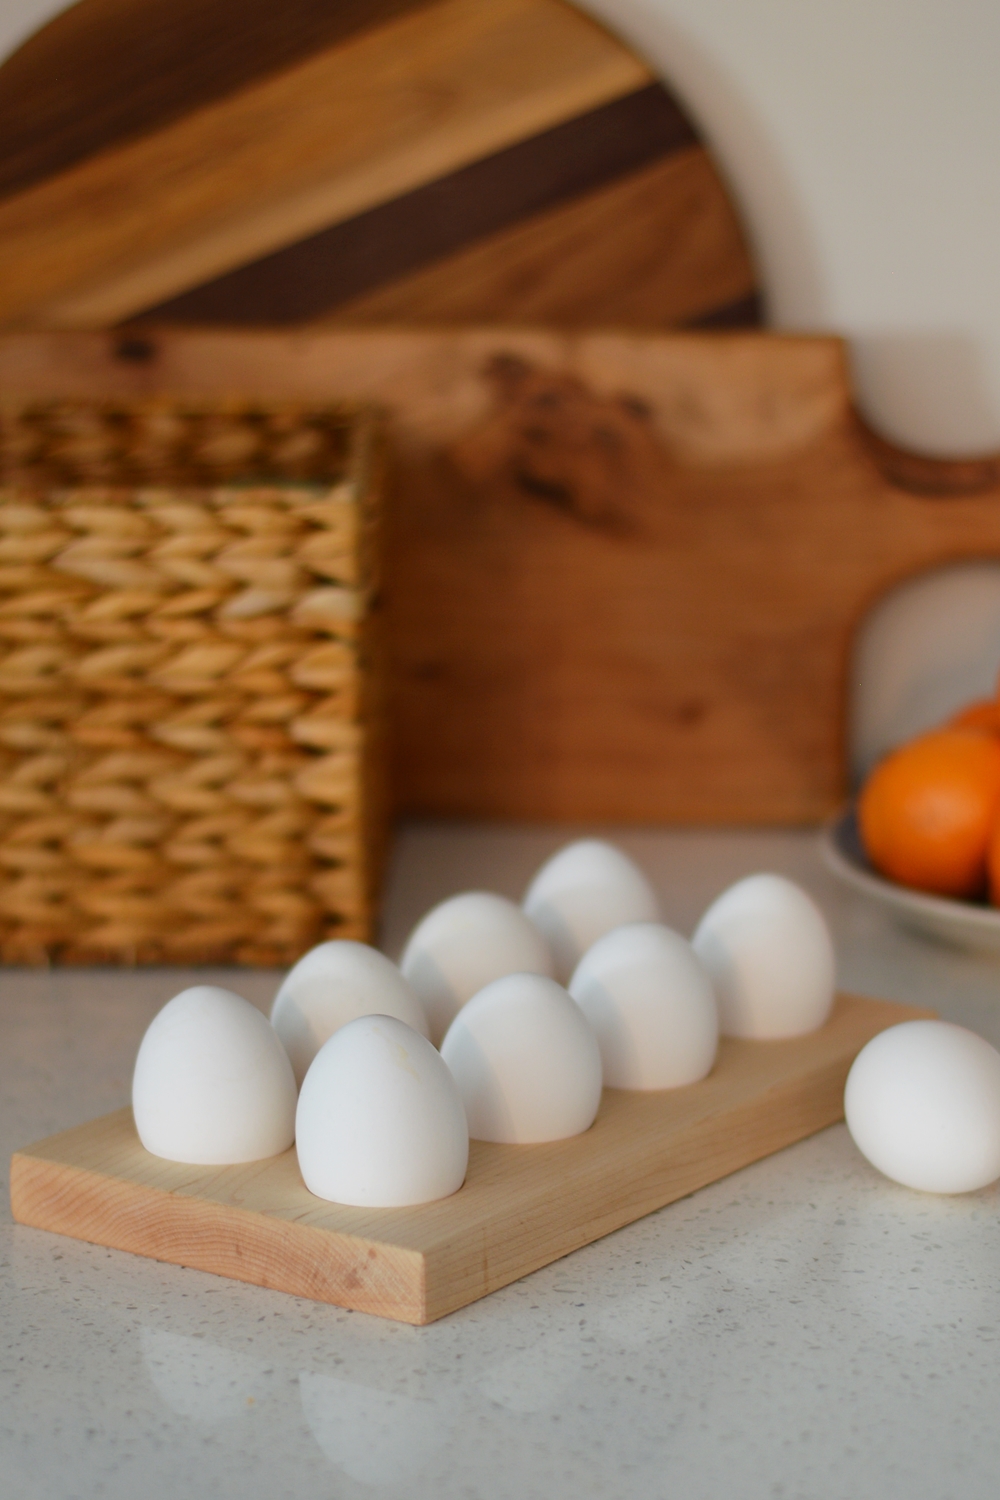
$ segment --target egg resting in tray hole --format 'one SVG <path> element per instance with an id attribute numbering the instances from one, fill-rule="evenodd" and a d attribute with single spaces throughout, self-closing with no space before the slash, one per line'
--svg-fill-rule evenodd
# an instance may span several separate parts
<path id="1" fill-rule="evenodd" d="M 510 974 L 486 986 L 459 1011 L 441 1045 L 441 1055 L 455 1079 L 473 1138 L 516 1145 L 564 1139 L 587 1130 L 595 1119 L 601 1098 L 602 1070 L 599 1043 L 581 1011 L 564 988 L 543 975 Z"/>
<path id="2" fill-rule="evenodd" d="M 319 1049 L 340 1027 L 364 1014 L 392 1015 L 425 1037 L 430 1036 L 427 1019 L 421 1000 L 396 966 L 375 948 L 352 940 L 333 940 L 318 945 L 305 954 L 288 973 L 278 991 L 271 1009 L 271 1021 L 288 1054 L 299 1086 Z"/>
<path id="3" fill-rule="evenodd" d="M 439 1046 L 452 1020 L 469 1000 L 489 983 L 511 973 L 520 972 L 551 976 L 552 960 L 545 938 L 515 903 L 491 892 L 471 891 L 456 895 L 434 907 L 420 920 L 407 941 L 400 962 L 401 972 L 420 998 L 427 1014 L 430 1038 Z"/>
<path id="4" fill-rule="evenodd" d="M 542 866 L 531 882 L 523 900 L 523 910 L 547 940 L 553 959 L 553 975 L 561 984 L 567 984 L 585 952 L 606 933 L 625 924 L 661 921 L 658 898 L 642 871 L 629 857 L 609 842 L 586 838 L 563 847 Z"/>
<path id="5" fill-rule="evenodd" d="M 719 1026 L 715 995 L 710 978 L 688 942 L 681 935 L 658 923 L 637 923 L 619 927 L 601 937 L 585 954 L 570 980 L 569 992 L 596 1034 L 601 1052 L 604 1082 L 609 1087 L 632 1090 L 669 1089 L 693 1083 L 706 1076 L 715 1063 Z"/>
<path id="6" fill-rule="evenodd" d="M 133 1115 L 141 1143 L 152 1155 L 194 1165 L 228 1165 L 268 1158 L 287 1150 L 293 1142 L 297 1091 L 291 1065 L 279 1038 L 264 1015 L 242 997 L 216 986 L 196 986 L 179 993 L 162 1008 L 145 1032 L 137 1057 L 132 1084 Z"/>
<path id="7" fill-rule="evenodd" d="M 693 936 L 692 947 L 712 980 L 719 1008 L 721 1032 L 748 1039 L 771 1040 L 802 1035 L 822 1027 L 831 1012 L 835 990 L 835 956 L 829 929 L 816 903 L 797 885 L 779 874 L 759 873 L 740 880 L 723 892 L 704 914 Z"/>
<path id="8" fill-rule="evenodd" d="M 428 1040 L 393 1016 L 365 1015 L 344 1024 L 319 1050 L 303 1081 L 296 1114 L 296 1147 L 305 1186 L 316 1196 L 336 1203 L 365 1207 L 401 1207 L 429 1202 L 452 1195 L 463 1183 L 468 1162 L 469 1132 L 462 1100 L 448 1067 Z"/>

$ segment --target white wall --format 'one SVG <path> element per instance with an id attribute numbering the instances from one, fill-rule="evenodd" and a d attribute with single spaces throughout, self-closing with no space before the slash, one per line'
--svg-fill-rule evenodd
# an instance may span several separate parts
<path id="1" fill-rule="evenodd" d="M 713 148 L 740 204 L 755 247 L 771 321 L 780 328 L 838 331 L 851 338 L 861 405 L 883 434 L 918 451 L 956 457 L 1000 449 L 1000 279 L 995 268 L 1000 237 L 1000 91 L 995 78 L 1000 46 L 1000 0 L 579 0 L 646 55 L 677 92 Z M 60 8 L 65 0 L 0 0 L 0 58 Z"/>
<path id="2" fill-rule="evenodd" d="M 851 337 L 861 404 L 885 435 L 919 451 L 958 456 L 1000 449 L 1000 171 L 996 160 L 1000 143 L 1000 4 L 995 0 L 583 0 L 587 7 L 637 45 L 669 79 L 717 153 L 752 235 L 773 323 L 782 328 L 835 330 Z"/>
<path id="3" fill-rule="evenodd" d="M 69 7 L 65 0 L 0 0 L 0 61 L 16 49 L 29 36 L 53 16 Z"/>

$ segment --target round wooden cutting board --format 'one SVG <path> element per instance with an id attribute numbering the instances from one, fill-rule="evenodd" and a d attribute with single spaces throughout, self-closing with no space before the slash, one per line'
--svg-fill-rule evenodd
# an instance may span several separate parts
<path id="1" fill-rule="evenodd" d="M 289 0 L 81 0 L 32 37 L 0 71 L 0 327 L 105 327 L 141 319 L 228 324 L 522 323 L 657 328 L 753 325 L 759 320 L 755 278 L 740 224 L 714 165 L 678 104 L 631 52 L 572 5 L 551 0 Z"/>

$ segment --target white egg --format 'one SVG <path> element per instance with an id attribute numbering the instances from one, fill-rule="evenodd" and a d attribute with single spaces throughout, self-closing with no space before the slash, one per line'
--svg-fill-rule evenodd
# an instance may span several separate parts
<path id="1" fill-rule="evenodd" d="M 561 986 L 547 977 L 516 973 L 494 981 L 474 996 L 455 1018 L 442 1044 L 441 1054 L 456 1080 L 473 1138 L 515 1144 L 541 1142 L 566 1138 L 583 1132 L 593 1123 L 601 1098 L 602 1074 L 599 1044 L 578 1006 Z"/>
<path id="2" fill-rule="evenodd" d="M 395 965 L 375 948 L 352 940 L 337 940 L 322 943 L 305 954 L 290 971 L 277 992 L 270 1018 L 289 1056 L 299 1085 L 320 1047 L 341 1026 L 363 1014 L 392 1015 L 426 1037 L 429 1033 L 427 1019 L 419 998 Z"/>
<path id="3" fill-rule="evenodd" d="M 631 859 L 611 844 L 590 838 L 566 845 L 541 867 L 531 883 L 523 901 L 523 909 L 546 938 L 553 957 L 555 978 L 565 985 L 585 952 L 602 936 L 618 926 L 641 922 L 658 922 L 661 916 L 658 899 L 644 874 Z"/>
<path id="4" fill-rule="evenodd" d="M 508 899 L 488 892 L 467 892 L 448 899 L 431 910 L 419 923 L 408 940 L 399 967 L 424 1004 L 432 1039 L 438 1045 L 461 1006 L 491 981 L 516 972 L 551 975 L 551 959 L 545 941 L 520 909 Z"/>
<path id="5" fill-rule="evenodd" d="M 343 1204 L 370 1207 L 397 1207 L 433 1201 L 454 1194 L 464 1182 L 468 1159 L 468 1126 L 455 1082 L 437 1051 L 425 1037 L 392 1016 L 361 1016 L 334 1032 L 314 1058 L 300 1090 L 296 1120 L 296 1150 L 305 1185 L 317 1197 Z"/>
<path id="6" fill-rule="evenodd" d="M 568 989 L 598 1038 L 605 1086 L 634 1090 L 660 1090 L 686 1085 L 705 1077 L 714 1063 L 718 1039 L 718 1013 L 711 981 L 687 940 L 662 924 L 642 923 L 622 926 L 604 935 L 588 950 L 575 971 Z"/>
<path id="7" fill-rule="evenodd" d="M 202 1165 L 236 1164 L 275 1156 L 292 1146 L 297 1091 L 290 1062 L 272 1025 L 253 1005 L 231 991 L 213 986 L 197 986 L 180 992 L 155 1016 L 140 1044 L 133 1077 L 132 1100 L 136 1127 L 143 1146 L 154 1155 L 178 1162 Z"/>
<path id="8" fill-rule="evenodd" d="M 695 932 L 691 945 L 714 982 L 722 1033 L 750 1039 L 777 1039 L 805 1034 L 824 1025 L 833 1003 L 835 984 L 835 956 L 826 920 L 812 899 L 796 884 L 777 874 L 755 874 L 732 885 L 708 909 Z"/>
<path id="9" fill-rule="evenodd" d="M 905 1186 L 935 1193 L 960 1193 L 981 1188 L 1000 1178 L 1000 1053 L 981 1037 L 959 1026 L 937 1020 L 916 1020 L 897 1025 L 879 1034 L 862 1049 L 849 1072 L 845 1092 L 845 1113 L 849 1131 L 860 1151 L 882 1173 Z"/>

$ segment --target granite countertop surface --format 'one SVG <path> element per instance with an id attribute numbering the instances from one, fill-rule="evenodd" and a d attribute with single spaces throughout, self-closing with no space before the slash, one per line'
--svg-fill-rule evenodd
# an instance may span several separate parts
<path id="1" fill-rule="evenodd" d="M 426 1328 L 407 1327 L 11 1225 L 5 1194 L 0 1250 L 0 1495 L 6 1500 L 94 1497 L 393 1497 L 434 1500 L 609 1497 L 780 1500 L 994 1500 L 1000 1469 L 1000 1194 L 996 1187 L 952 1200 L 911 1193 L 882 1179 L 857 1154 L 842 1124 L 742 1171 Z M 178 989 L 211 976 L 267 1007 L 278 976 L 260 971 L 6 970 L 0 973 L 3 1171 L 14 1148 L 127 1103 L 134 1052 L 149 1018 Z M 964 955 L 906 933 L 823 871 L 815 832 L 627 831 L 618 837 L 659 886 L 668 922 L 689 933 L 707 902 L 735 877 L 764 868 L 800 879 L 824 906 L 836 936 L 842 988 L 932 1007 L 1000 1044 L 1000 960 Z M 383 946 L 396 955 L 410 926 L 433 902 L 464 887 L 493 888 L 517 897 L 538 863 L 568 836 L 565 830 L 411 823 L 399 833 L 388 885 Z"/>

